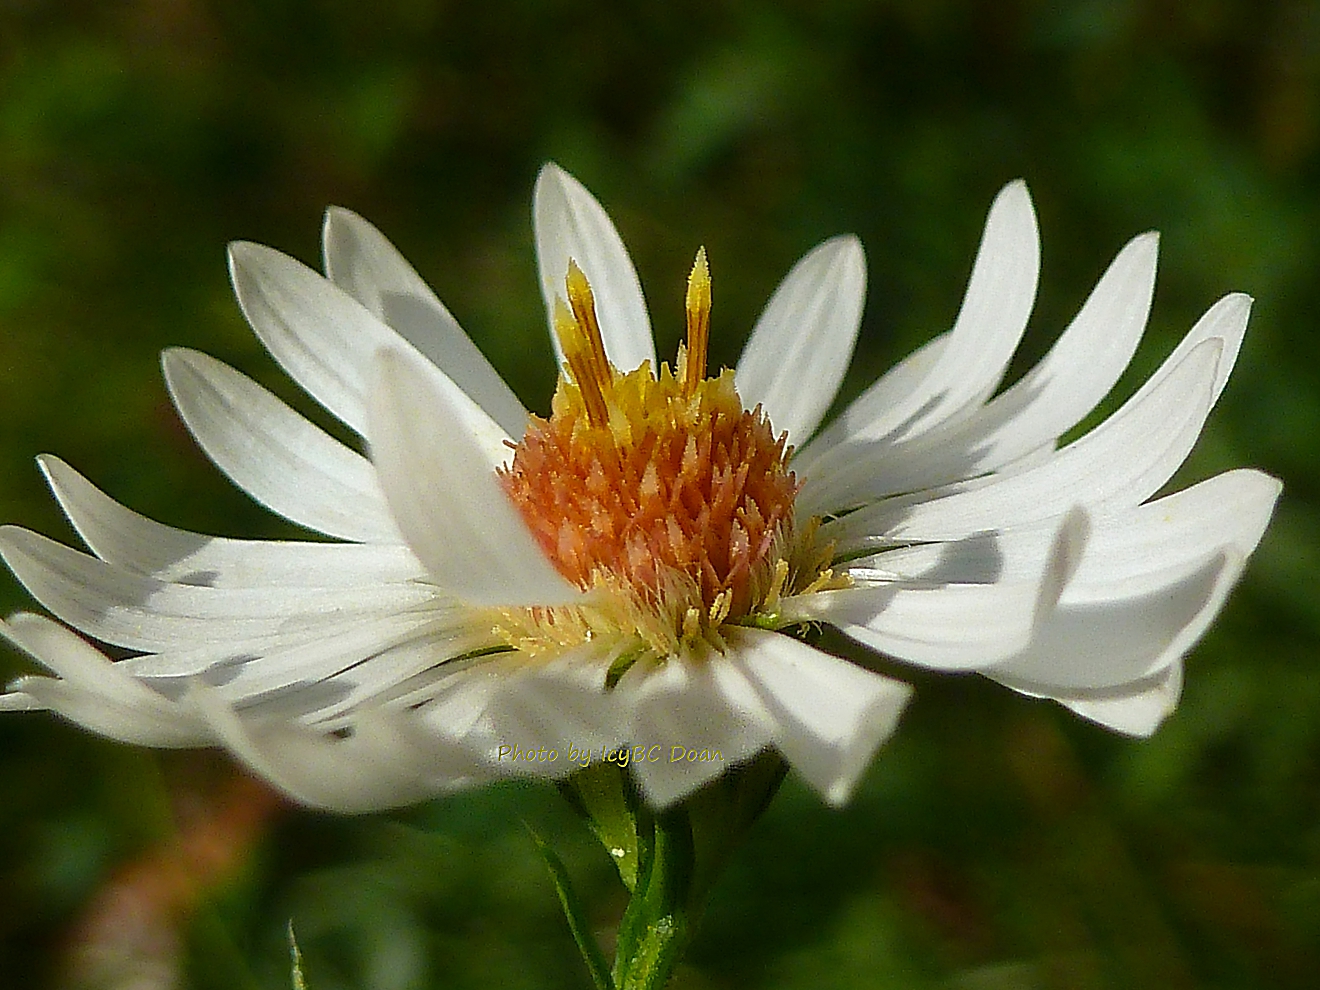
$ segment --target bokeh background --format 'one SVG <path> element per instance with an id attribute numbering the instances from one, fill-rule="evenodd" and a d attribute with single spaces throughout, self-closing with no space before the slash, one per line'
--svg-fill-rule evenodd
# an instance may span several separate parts
<path id="1" fill-rule="evenodd" d="M 1275 472 L 1287 485 L 1271 531 L 1214 631 L 1192 654 L 1183 705 L 1150 742 L 1126 741 L 978 679 L 920 677 L 911 712 L 847 809 L 831 811 L 792 779 L 720 886 L 680 982 L 688 988 L 1303 988 L 1320 980 L 1320 490 L 1320 5 L 1310 0 L 848 0 L 652 2 L 264 0 L 0 0 L 0 518 L 72 541 L 31 460 L 56 451 L 129 506 L 179 526 L 233 535 L 293 535 L 229 485 L 193 447 L 166 399 L 156 354 L 171 343 L 202 349 L 235 365 L 325 422 L 281 376 L 245 327 L 227 287 L 223 244 L 253 238 L 316 264 L 321 210 L 339 203 L 369 216 L 399 244 L 532 409 L 546 410 L 554 379 L 531 252 L 530 191 L 539 164 L 553 158 L 580 177 L 610 209 L 638 263 L 665 354 L 679 337 L 683 280 L 697 245 L 707 245 L 715 274 L 714 360 L 732 363 L 762 303 L 795 258 L 827 235 L 855 230 L 867 247 L 871 286 L 847 395 L 953 320 L 991 196 L 1015 176 L 1029 180 L 1043 230 L 1043 285 L 1017 370 L 1048 347 L 1118 248 L 1139 230 L 1162 230 L 1162 262 L 1150 330 L 1115 399 L 1128 395 L 1207 306 L 1230 289 L 1252 292 L 1258 304 L 1238 368 L 1180 482 L 1244 464 Z M 148 753 L 112 745 L 40 715 L 0 718 L 0 986 L 255 990 L 289 985 L 285 924 L 294 919 L 313 990 L 588 986 L 524 821 L 553 837 L 605 930 L 622 906 L 609 863 L 548 788 L 510 785 L 386 816 L 341 820 L 288 807 L 214 753 Z M 2 573 L 0 608 L 27 607 L 24 592 Z M 14 651 L 1 650 L 0 677 L 30 669 Z"/>

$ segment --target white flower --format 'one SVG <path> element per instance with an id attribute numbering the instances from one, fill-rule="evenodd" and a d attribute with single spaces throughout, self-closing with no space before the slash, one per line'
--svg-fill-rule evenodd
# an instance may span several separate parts
<path id="1" fill-rule="evenodd" d="M 509 775 L 565 776 L 587 760 L 626 760 L 653 805 L 664 806 L 769 746 L 830 802 L 843 802 L 910 696 L 907 685 L 819 651 L 793 634 L 823 621 L 884 655 L 932 669 L 979 672 L 1023 693 L 1054 699 L 1092 720 L 1129 734 L 1148 735 L 1177 702 L 1183 656 L 1206 629 L 1263 533 L 1281 486 L 1263 473 L 1240 469 L 1151 501 L 1189 452 L 1232 367 L 1249 316 L 1250 298 L 1231 294 L 1212 307 L 1147 383 L 1102 425 L 1060 450 L 1055 446 L 1111 389 L 1137 347 L 1152 297 L 1157 238 L 1143 234 L 1125 246 L 1053 349 L 1022 380 L 996 393 L 1032 308 L 1038 272 L 1037 226 L 1025 185 L 1013 182 L 996 197 L 957 322 L 879 380 L 818 434 L 851 355 L 864 302 L 865 260 L 855 237 L 827 240 L 795 265 L 765 308 L 735 372 L 704 376 L 711 287 L 700 255 L 688 291 L 688 339 L 672 373 L 658 369 L 642 288 L 612 222 L 577 180 L 550 164 L 537 181 L 534 213 L 541 283 L 564 368 L 550 421 L 530 415 L 411 267 L 370 224 L 342 209 L 326 215 L 325 278 L 274 250 L 243 242 L 230 248 L 232 278 L 243 313 L 283 370 L 366 441 L 369 458 L 330 437 L 245 376 L 197 351 L 169 350 L 162 361 L 173 400 L 202 448 L 243 490 L 279 515 L 341 542 L 260 542 L 191 534 L 149 520 L 116 503 L 55 457 L 39 460 L 53 491 L 94 557 L 13 526 L 0 531 L 0 554 L 32 594 L 67 626 L 130 654 L 114 663 L 67 627 L 34 614 L 13 615 L 0 632 L 56 675 L 19 678 L 0 709 L 49 709 L 114 739 L 155 746 L 221 745 L 300 802 L 347 811 L 386 807 Z"/>

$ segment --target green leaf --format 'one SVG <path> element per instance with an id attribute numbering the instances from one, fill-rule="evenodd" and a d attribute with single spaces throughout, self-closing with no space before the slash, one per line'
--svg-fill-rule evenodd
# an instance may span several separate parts
<path id="1" fill-rule="evenodd" d="M 307 985 L 302 972 L 302 957 L 296 939 L 291 918 L 287 927 L 287 936 L 290 950 L 292 981 L 292 990 L 307 990 Z"/>
<path id="2" fill-rule="evenodd" d="M 637 822 L 627 772 L 615 763 L 599 762 L 577 773 L 560 785 L 561 792 L 588 821 L 593 832 L 610 855 L 626 888 L 631 893 L 636 889 L 640 858 Z"/>
<path id="3" fill-rule="evenodd" d="M 558 856 L 530 825 L 525 823 L 526 828 L 548 868 L 572 935 L 587 967 L 597 990 L 615 990 L 615 986 L 606 960 L 587 923 L 582 906 L 573 888 L 566 867 Z"/>

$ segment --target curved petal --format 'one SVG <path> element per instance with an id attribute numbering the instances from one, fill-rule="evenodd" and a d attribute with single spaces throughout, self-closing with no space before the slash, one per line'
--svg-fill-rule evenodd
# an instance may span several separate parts
<path id="1" fill-rule="evenodd" d="M 975 412 L 937 426 L 908 442 L 868 442 L 842 438 L 834 456 L 822 461 L 813 478 L 815 490 L 809 497 L 818 505 L 842 504 L 934 487 L 995 470 L 1054 440 L 1077 424 L 1112 388 L 1131 359 L 1146 324 L 1154 286 L 1158 239 L 1154 233 L 1133 238 L 1113 261 L 1074 320 L 1044 358 L 1009 389 Z"/>
<path id="2" fill-rule="evenodd" d="M 771 298 L 753 330 L 735 371 L 738 391 L 748 409 L 760 404 L 776 432 L 787 431 L 790 444 L 802 444 L 815 430 L 835 396 L 851 358 L 861 320 L 866 284 L 866 267 L 862 244 L 852 235 L 833 238 L 816 247 L 795 264 Z"/>
<path id="3" fill-rule="evenodd" d="M 1003 188 L 992 204 L 963 303 L 954 325 L 926 375 L 899 402 L 885 406 L 867 392 L 845 412 L 849 439 L 871 443 L 883 440 L 894 442 L 915 437 L 972 406 L 982 403 L 994 392 L 1023 333 L 1034 301 L 1039 271 L 1039 243 L 1035 215 L 1025 183 L 1019 180 Z"/>
<path id="4" fill-rule="evenodd" d="M 1151 678 L 1180 658 L 1199 639 L 1222 605 L 1246 562 L 1239 553 L 1226 549 L 1190 566 L 1182 565 L 1143 575 L 1141 581 L 1110 585 L 1107 596 L 1094 584 L 1086 598 L 1066 595 L 1040 623 L 1028 648 L 983 672 L 1013 688 L 1048 697 L 1071 694 L 1081 690 L 1112 689 Z"/>
<path id="5" fill-rule="evenodd" d="M 285 371 L 319 402 L 359 434 L 366 436 L 368 390 L 376 352 L 384 347 L 406 351 L 421 359 L 417 350 L 345 292 L 303 264 L 272 249 L 247 242 L 235 242 L 229 249 L 231 277 L 240 306 L 258 337 Z M 437 368 L 436 386 L 450 395 L 464 429 L 475 437 L 492 466 L 502 463 L 507 453 L 504 443 L 508 436 L 481 407 Z"/>
<path id="6" fill-rule="evenodd" d="M 376 227 L 348 209 L 333 207 L 326 211 L 323 233 L 323 253 L 327 277 L 431 360 L 511 436 L 520 437 L 526 429 L 528 413 L 526 409 L 422 278 Z"/>
<path id="7" fill-rule="evenodd" d="M 1261 539 L 1282 486 L 1277 480 L 1256 470 L 1240 469 L 1216 476 L 1194 486 L 1133 508 L 1093 516 L 1077 575 L 1070 578 L 1070 594 L 1085 588 L 1089 582 L 1103 583 L 1121 581 L 1165 567 L 1203 560 L 1225 545 L 1249 556 Z M 858 580 L 958 583 L 979 583 L 1027 579 L 1039 572 L 1057 532 L 1059 520 L 1051 519 L 1029 525 L 980 533 L 958 540 L 908 546 L 881 552 L 849 563 L 846 570 Z"/>
<path id="8" fill-rule="evenodd" d="M 958 540 L 982 531 L 1009 528 L 1061 515 L 1076 504 L 1101 512 L 1133 506 L 1145 500 L 1168 480 L 1193 447 L 1208 414 L 1223 342 L 1216 338 L 1206 340 L 1156 373 L 1157 384 L 1138 393 L 1100 426 L 1038 465 L 1007 476 L 991 476 L 982 483 L 941 497 L 928 495 L 891 499 L 846 515 L 822 531 L 827 538 L 837 540 L 841 551 L 862 547 L 879 533 L 887 540 Z"/>
<path id="9" fill-rule="evenodd" d="M 370 462 L 331 437 L 247 377 L 203 353 L 182 349 L 169 349 L 161 356 L 166 382 L 175 405 L 191 433 L 211 460 L 239 487 L 259 503 L 291 521 L 327 535 L 365 543 L 401 543 Z"/>
<path id="10" fill-rule="evenodd" d="M 235 649 L 231 643 L 228 656 L 217 659 L 215 650 L 203 669 L 204 651 L 146 656 L 127 661 L 133 674 L 165 693 L 198 677 L 215 690 L 220 699 L 245 711 L 259 709 L 265 718 L 277 713 L 283 718 L 319 724 L 340 719 L 367 698 L 386 695 L 405 682 L 489 640 L 468 635 L 425 613 L 368 614 L 352 624 L 326 625 L 321 634 L 293 644 L 274 643 L 268 648 Z"/>
<path id="11" fill-rule="evenodd" d="M 130 744 L 162 747 L 207 746 L 213 739 L 196 717 L 146 687 L 73 632 L 46 618 L 21 612 L 0 623 L 0 635 L 57 675 L 59 679 L 33 676 L 20 678 L 11 688 L 32 699 L 34 706 L 52 710 L 96 733 Z"/>
<path id="12" fill-rule="evenodd" d="M 198 534 L 161 524 L 122 506 L 57 457 L 42 454 L 37 460 L 58 502 L 84 542 L 100 558 L 119 567 L 171 583 L 223 588 L 296 586 L 311 587 L 348 587 L 409 582 L 425 576 L 425 571 L 406 546 L 250 540 L 244 540 Z"/>
<path id="13" fill-rule="evenodd" d="M 570 259 L 576 262 L 588 279 L 593 292 L 606 353 L 613 367 L 629 372 L 648 360 L 655 370 L 657 364 L 649 317 L 639 280 L 623 242 L 605 210 L 578 181 L 554 163 L 547 163 L 541 170 L 535 184 L 533 214 L 539 275 L 552 342 L 559 364 L 563 363 L 553 319 L 555 299 L 565 297 L 565 280 Z"/>
<path id="14" fill-rule="evenodd" d="M 614 690 L 620 701 L 631 708 L 631 770 L 652 807 L 666 808 L 774 742 L 775 726 L 751 682 L 729 658 L 715 654 L 695 660 L 673 656 L 658 664 L 630 670 Z"/>
<path id="15" fill-rule="evenodd" d="M 247 641 L 290 641 L 335 623 L 348 623 L 377 612 L 396 612 L 432 604 L 435 589 L 418 583 L 338 588 L 296 587 L 233 589 L 167 583 L 129 572 L 18 527 L 0 527 L 0 555 L 29 592 L 61 620 L 102 641 L 127 648 L 148 651 L 167 650 L 198 643 L 224 643 L 236 651 Z"/>
<path id="16" fill-rule="evenodd" d="M 1176 662 L 1207 629 L 1263 535 L 1281 488 L 1279 481 L 1259 472 L 1244 470 L 1226 473 L 1122 515 L 1098 518 L 1091 538 L 1054 611 L 1043 619 L 1028 649 L 986 672 L 1012 687 L 1065 700 L 1082 692 L 1135 690 Z"/>
<path id="17" fill-rule="evenodd" d="M 931 569 L 911 580 L 892 575 L 888 583 L 863 584 L 854 588 L 785 599 L 781 611 L 789 620 L 812 619 L 829 622 L 847 635 L 880 652 L 919 665 L 942 670 L 980 670 L 1019 654 L 1032 640 L 1041 616 L 1053 608 L 1064 588 L 1075 574 L 1091 529 L 1089 515 L 1077 507 L 1052 522 L 1042 554 L 1033 544 L 1006 547 L 1019 558 L 1006 568 L 1000 548 L 992 547 L 988 554 L 992 570 L 984 571 L 985 559 L 970 566 L 983 568 L 979 573 L 955 573 L 969 562 L 933 560 Z M 871 577 L 861 568 L 848 570 L 862 581 Z M 986 549 L 972 546 L 973 561 Z M 959 577 L 974 577 L 975 582 L 955 583 Z"/>
<path id="18" fill-rule="evenodd" d="M 625 745 L 626 714 L 618 699 L 605 689 L 606 664 L 589 650 L 522 667 L 504 674 L 489 692 L 477 731 L 468 734 L 467 744 L 484 753 L 500 775 L 562 779 Z"/>
<path id="19" fill-rule="evenodd" d="M 505 494 L 482 449 L 465 428 L 462 413 L 435 366 L 408 351 L 386 349 L 378 355 L 376 385 L 372 393 L 369 444 L 389 505 L 406 540 L 438 586 L 460 600 L 483 605 L 561 604 L 577 598 L 581 593 L 558 574 Z"/>
<path id="20" fill-rule="evenodd" d="M 793 455 L 794 470 L 809 477 L 831 474 L 837 462 L 830 461 L 823 471 L 816 465 L 837 447 L 865 435 L 868 424 L 889 409 L 904 402 L 925 380 L 939 361 L 949 342 L 949 331 L 928 341 L 892 367 L 871 385 L 822 431 L 812 438 Z M 874 445 L 887 449 L 893 445 L 883 438 Z"/>
<path id="21" fill-rule="evenodd" d="M 735 648 L 728 661 L 753 685 L 776 727 L 774 743 L 790 764 L 830 805 L 844 805 L 879 745 L 891 735 L 912 692 L 911 686 L 821 652 L 788 636 L 749 628 L 735 630 L 730 638 Z"/>
<path id="22" fill-rule="evenodd" d="M 1083 692 L 1060 695 L 1054 699 L 1079 715 L 1114 731 L 1142 738 L 1149 737 L 1174 710 L 1180 697 L 1183 681 L 1183 664 L 1178 660 L 1153 677 L 1114 690 Z"/>
<path id="23" fill-rule="evenodd" d="M 1030 641 L 1039 590 L 1032 582 L 1003 582 L 999 583 L 910 587 L 880 585 L 817 593 L 800 602 L 785 600 L 783 614 L 792 621 L 823 621 L 878 652 L 922 666 L 945 670 L 975 670 L 1018 653 Z"/>
<path id="24" fill-rule="evenodd" d="M 384 710 L 368 711 L 355 721 L 350 732 L 325 733 L 298 725 L 244 720 L 207 688 L 198 685 L 185 700 L 196 709 L 225 747 L 256 773 L 299 803 L 340 813 L 354 814 L 401 806 L 489 779 L 462 749 L 440 745 L 422 736 L 407 713 Z"/>

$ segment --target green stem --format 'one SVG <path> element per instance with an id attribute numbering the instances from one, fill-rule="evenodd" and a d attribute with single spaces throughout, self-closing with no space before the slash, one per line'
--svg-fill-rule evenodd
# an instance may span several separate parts
<path id="1" fill-rule="evenodd" d="M 695 860 L 692 832 L 686 809 L 680 806 L 657 816 L 645 815 L 650 833 L 641 875 L 619 927 L 613 975 L 617 990 L 656 990 L 664 986 L 686 947 L 691 934 L 689 896 Z"/>
<path id="2" fill-rule="evenodd" d="M 586 929 L 583 912 L 572 896 L 565 870 L 538 839 L 552 871 L 572 931 L 598 988 L 611 987 L 615 990 L 662 990 L 692 940 L 708 892 L 751 826 L 765 810 L 785 776 L 786 765 L 776 753 L 768 751 L 722 775 L 678 805 L 657 813 L 646 804 L 625 770 L 613 764 L 597 764 L 561 783 L 561 792 L 584 817 L 613 860 L 631 897 L 619 925 L 612 972 L 604 973 L 598 946 Z"/>

